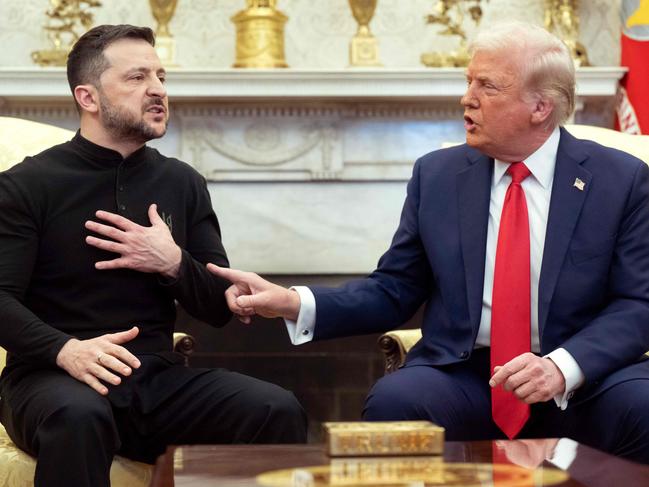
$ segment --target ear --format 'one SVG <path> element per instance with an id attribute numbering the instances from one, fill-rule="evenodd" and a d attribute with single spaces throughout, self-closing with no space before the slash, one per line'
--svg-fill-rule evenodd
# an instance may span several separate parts
<path id="1" fill-rule="evenodd" d="M 531 115 L 531 122 L 535 125 L 545 124 L 553 112 L 555 107 L 553 101 L 550 99 L 546 99 L 539 97 L 534 103 Z"/>
<path id="2" fill-rule="evenodd" d="M 74 98 L 84 112 L 85 111 L 95 113 L 99 111 L 99 99 L 97 89 L 92 85 L 77 85 L 74 90 Z"/>

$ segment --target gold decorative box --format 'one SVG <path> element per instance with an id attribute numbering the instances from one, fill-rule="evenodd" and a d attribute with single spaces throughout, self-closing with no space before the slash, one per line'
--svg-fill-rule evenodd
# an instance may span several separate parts
<path id="1" fill-rule="evenodd" d="M 429 455 L 439 454 L 443 453 L 444 435 L 444 428 L 427 421 L 386 421 L 384 422 L 328 422 L 323 424 L 325 434 L 326 452 L 329 456 L 350 456 Z"/>

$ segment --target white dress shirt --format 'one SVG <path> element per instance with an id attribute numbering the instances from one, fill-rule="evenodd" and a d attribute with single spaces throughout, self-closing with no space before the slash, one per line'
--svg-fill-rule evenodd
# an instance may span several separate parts
<path id="1" fill-rule="evenodd" d="M 531 319 L 531 350 L 539 354 L 540 346 L 538 324 L 538 290 L 553 179 L 560 136 L 560 130 L 556 127 L 552 134 L 541 147 L 524 161 L 531 173 L 522 183 L 527 203 L 530 231 Z M 512 179 L 506 172 L 511 163 L 495 160 L 491 190 L 486 250 L 482 313 L 475 347 L 490 347 L 491 310 L 495 257 L 500 220 L 506 191 Z M 315 297 L 308 287 L 297 286 L 293 288 L 300 294 L 301 308 L 297 321 L 285 320 L 288 332 L 293 344 L 297 345 L 311 341 L 315 324 Z M 564 410 L 572 394 L 584 381 L 584 375 L 574 358 L 564 348 L 559 348 L 547 355 L 561 371 L 565 378 L 566 388 L 564 394 L 555 397 L 555 403 Z"/>

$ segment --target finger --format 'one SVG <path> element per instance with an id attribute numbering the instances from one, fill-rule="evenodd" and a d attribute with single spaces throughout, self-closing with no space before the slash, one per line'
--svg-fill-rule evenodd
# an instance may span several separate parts
<path id="1" fill-rule="evenodd" d="M 106 240 L 101 239 L 91 236 L 86 236 L 86 243 L 97 248 L 111 252 L 120 254 L 124 253 L 126 249 L 124 245 L 117 242 Z"/>
<path id="2" fill-rule="evenodd" d="M 100 355 L 99 360 L 100 365 L 106 369 L 110 369 L 124 376 L 130 376 L 133 370 L 126 364 L 131 363 L 139 362 L 138 359 L 123 347 L 116 346 L 108 352 Z"/>
<path id="3" fill-rule="evenodd" d="M 250 316 L 242 315 L 236 315 L 238 320 L 242 323 L 245 324 L 250 324 L 251 322 L 251 318 Z"/>
<path id="4" fill-rule="evenodd" d="M 104 220 L 121 229 L 125 231 L 132 230 L 140 226 L 130 220 L 120 215 L 102 210 L 98 210 L 95 214 L 97 218 Z"/>
<path id="5" fill-rule="evenodd" d="M 518 356 L 511 360 L 505 364 L 497 371 L 493 370 L 495 371 L 489 382 L 490 387 L 495 387 L 502 383 L 513 374 L 517 372 L 523 368 L 527 362 L 523 356 Z"/>
<path id="6" fill-rule="evenodd" d="M 503 384 L 503 388 L 507 391 L 511 391 L 515 390 L 525 384 L 530 382 L 531 377 L 526 368 L 525 368 L 511 375 L 505 380 Z"/>
<path id="7" fill-rule="evenodd" d="M 139 333 L 139 329 L 137 326 L 133 326 L 133 327 L 125 331 L 107 334 L 102 336 L 106 339 L 111 343 L 116 344 L 120 344 L 125 343 L 134 339 Z"/>
<path id="8" fill-rule="evenodd" d="M 95 376 L 90 373 L 85 373 L 81 378 L 83 382 L 84 382 L 95 390 L 102 395 L 108 395 L 108 390 Z"/>
<path id="9" fill-rule="evenodd" d="M 248 309 L 254 310 L 258 302 L 257 296 L 253 295 L 242 295 L 236 298 L 236 302 L 237 306 L 243 310 Z"/>
<path id="10" fill-rule="evenodd" d="M 149 219 L 152 225 L 154 226 L 162 224 L 166 225 L 165 223 L 160 216 L 157 211 L 157 205 L 152 203 L 149 207 L 148 212 Z"/>
<path id="11" fill-rule="evenodd" d="M 526 382 L 513 389 L 512 390 L 514 394 L 518 399 L 523 400 L 535 392 L 536 392 L 536 386 L 531 382 Z"/>
<path id="12" fill-rule="evenodd" d="M 87 229 L 108 238 L 122 242 L 125 235 L 123 231 L 113 226 L 102 224 L 91 220 L 87 220 L 84 225 Z"/>
<path id="13" fill-rule="evenodd" d="M 247 282 L 246 272 L 242 271 L 218 266 L 208 262 L 207 267 L 208 271 L 231 282 L 232 283 Z"/>
<path id="14" fill-rule="evenodd" d="M 95 268 L 98 270 L 108 270 L 126 268 L 131 268 L 131 261 L 127 258 L 122 257 L 107 261 L 99 261 L 95 263 Z"/>
<path id="15" fill-rule="evenodd" d="M 103 357 L 101 364 L 93 363 L 88 369 L 91 374 L 105 382 L 115 385 L 119 385 L 121 382 L 121 378 L 115 375 L 108 370 L 103 366 L 107 361 Z"/>

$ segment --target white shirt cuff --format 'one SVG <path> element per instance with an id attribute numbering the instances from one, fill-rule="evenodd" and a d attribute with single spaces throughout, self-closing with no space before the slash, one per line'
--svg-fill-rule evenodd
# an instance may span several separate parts
<path id="1" fill-rule="evenodd" d="M 561 438 L 557 443 L 551 458 L 547 460 L 558 468 L 565 471 L 570 467 L 577 455 L 577 449 L 578 443 L 571 439 L 567 438 Z"/>
<path id="2" fill-rule="evenodd" d="M 574 394 L 574 391 L 580 387 L 584 383 L 585 377 L 580 367 L 576 361 L 568 351 L 562 348 L 558 348 L 544 357 L 551 359 L 559 369 L 563 375 L 565 380 L 565 392 L 554 397 L 555 403 L 563 410 L 567 409 L 568 402 Z"/>
<path id="3" fill-rule="evenodd" d="M 295 290 L 299 294 L 301 303 L 297 321 L 284 319 L 290 339 L 293 345 L 298 345 L 310 342 L 312 339 L 315 326 L 316 307 L 315 298 L 312 292 L 308 287 L 302 286 L 294 286 L 289 289 Z"/>

